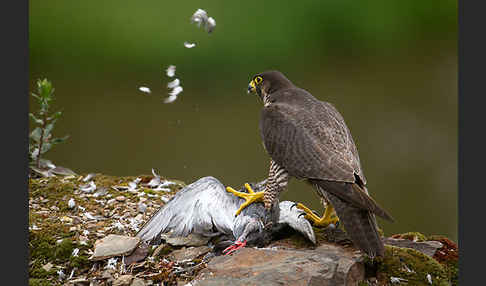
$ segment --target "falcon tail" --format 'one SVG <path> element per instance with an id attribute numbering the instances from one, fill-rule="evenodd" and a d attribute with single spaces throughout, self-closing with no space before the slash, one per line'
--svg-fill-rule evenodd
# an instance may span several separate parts
<path id="1" fill-rule="evenodd" d="M 347 234 L 356 247 L 365 252 L 371 258 L 378 256 L 383 256 L 385 251 L 384 245 L 378 232 L 375 215 L 367 209 L 357 207 L 327 191 L 321 185 L 319 182 L 317 185 L 318 192 L 323 196 L 328 199 L 334 208 L 341 223 L 342 222 Z M 333 182 L 325 181 L 325 185 L 329 188 L 329 184 L 333 184 Z"/>
<path id="2" fill-rule="evenodd" d="M 384 245 L 378 232 L 375 216 L 370 211 L 359 209 L 350 205 L 332 194 L 327 194 L 327 197 L 334 208 L 348 235 L 355 245 L 357 247 L 366 253 L 371 258 L 378 256 L 384 256 L 385 248 L 384 250 Z"/>
<path id="3" fill-rule="evenodd" d="M 351 206 L 355 207 L 362 210 L 367 210 L 380 217 L 392 222 L 394 221 L 393 217 L 389 214 L 370 197 L 367 192 L 366 187 L 362 187 L 356 183 L 339 182 L 335 181 L 321 180 L 310 180 L 310 182 L 316 185 L 320 189 L 319 192 L 325 191 L 326 192 L 334 195 L 347 203 Z"/>

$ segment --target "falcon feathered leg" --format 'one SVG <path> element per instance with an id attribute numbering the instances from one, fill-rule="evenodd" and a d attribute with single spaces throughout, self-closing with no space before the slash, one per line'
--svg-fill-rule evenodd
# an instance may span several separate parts
<path id="1" fill-rule="evenodd" d="M 272 160 L 270 166 L 269 173 L 266 185 L 264 191 L 258 192 L 254 192 L 250 185 L 246 182 L 245 187 L 248 191 L 248 193 L 242 192 L 237 191 L 230 187 L 225 188 L 227 191 L 232 193 L 236 196 L 243 198 L 246 200 L 240 207 L 237 211 L 235 215 L 237 215 L 246 207 L 252 203 L 255 202 L 263 201 L 267 210 L 271 210 L 274 205 L 278 204 L 278 200 L 279 194 L 287 185 L 288 181 L 288 175 L 287 171 Z"/>

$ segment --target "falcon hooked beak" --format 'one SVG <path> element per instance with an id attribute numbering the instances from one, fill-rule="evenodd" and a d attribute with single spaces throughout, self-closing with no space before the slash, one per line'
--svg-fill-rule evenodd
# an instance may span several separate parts
<path id="1" fill-rule="evenodd" d="M 251 93 L 256 91 L 255 83 L 253 79 L 249 84 L 248 87 L 247 93 Z"/>
<path id="2" fill-rule="evenodd" d="M 262 91 L 263 93 L 263 85 L 262 87 L 263 82 L 263 78 L 261 75 L 257 75 L 253 77 L 248 86 L 247 93 L 255 93 L 259 98 L 263 100 Z"/>

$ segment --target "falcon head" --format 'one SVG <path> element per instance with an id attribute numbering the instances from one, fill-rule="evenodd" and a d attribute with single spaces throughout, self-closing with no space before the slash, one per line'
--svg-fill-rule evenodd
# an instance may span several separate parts
<path id="1" fill-rule="evenodd" d="M 248 93 L 255 92 L 262 100 L 265 96 L 281 89 L 289 87 L 293 87 L 293 84 L 281 72 L 274 70 L 270 70 L 272 71 L 267 71 L 254 75 L 248 86 Z"/>

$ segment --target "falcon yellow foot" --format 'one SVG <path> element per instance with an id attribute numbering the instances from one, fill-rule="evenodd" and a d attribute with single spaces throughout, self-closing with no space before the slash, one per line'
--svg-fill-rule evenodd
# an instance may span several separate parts
<path id="1" fill-rule="evenodd" d="M 317 216 L 314 212 L 302 204 L 298 202 L 297 207 L 305 212 L 305 218 L 312 222 L 314 226 L 319 227 L 326 227 L 332 224 L 336 227 L 339 221 L 339 220 L 334 211 L 334 208 L 329 204 L 326 208 L 324 213 L 322 217 Z"/>
<path id="2" fill-rule="evenodd" d="M 248 193 L 244 192 L 239 192 L 228 186 L 226 190 L 231 193 L 238 197 L 244 198 L 246 200 L 240 207 L 236 212 L 235 216 L 239 215 L 242 210 L 249 205 L 254 202 L 264 201 L 263 200 L 264 195 L 264 191 L 258 192 L 254 192 L 250 185 L 247 183 L 245 183 L 245 187 L 248 191 Z"/>

